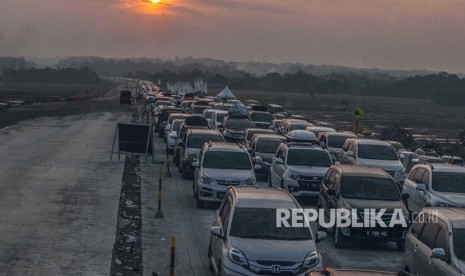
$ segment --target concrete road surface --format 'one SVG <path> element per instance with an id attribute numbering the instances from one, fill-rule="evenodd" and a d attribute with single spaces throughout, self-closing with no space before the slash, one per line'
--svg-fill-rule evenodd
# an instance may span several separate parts
<path id="1" fill-rule="evenodd" d="M 111 260 L 123 168 L 123 161 L 109 161 L 111 147 L 116 122 L 129 122 L 129 115 L 122 113 L 93 113 L 95 114 L 73 116 L 61 118 L 41 118 L 24 122 L 0 130 L 0 275 L 109 275 Z"/>
<path id="2" fill-rule="evenodd" d="M 157 210 L 158 182 L 158 176 L 160 165 L 146 164 L 142 166 L 143 242 L 144 276 L 151 276 L 154 271 L 160 276 L 169 275 L 170 253 L 170 236 L 176 236 L 176 258 L 175 275 L 201 276 L 212 275 L 208 268 L 207 252 L 209 241 L 209 232 L 215 211 L 218 206 L 212 205 L 206 209 L 197 209 L 192 191 L 192 180 L 183 180 L 172 162 L 170 162 L 173 177 L 163 177 L 162 209 L 164 214 L 164 219 L 153 218 Z M 396 250 L 394 243 L 375 243 L 365 242 L 361 244 L 354 244 L 352 248 L 344 249 L 335 249 L 330 232 L 328 239 L 316 245 L 323 257 L 324 265 L 336 268 L 371 269 L 391 271 L 400 271 L 403 253 Z M 162 139 L 156 138 L 156 148 L 158 161 L 164 159 L 164 145 Z M 316 207 L 313 202 L 302 204 L 307 208 Z M 165 173 L 167 165 L 162 165 Z M 263 181 L 259 185 L 267 186 Z M 312 225 L 315 232 L 316 225 Z"/>

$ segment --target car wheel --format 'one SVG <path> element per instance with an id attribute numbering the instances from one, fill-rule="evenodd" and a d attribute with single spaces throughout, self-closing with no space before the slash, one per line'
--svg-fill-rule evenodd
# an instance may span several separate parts
<path id="1" fill-rule="evenodd" d="M 401 242 L 396 242 L 396 247 L 398 251 L 404 251 L 405 247 L 405 242 L 403 241 Z"/>
<path id="2" fill-rule="evenodd" d="M 190 177 L 190 175 L 185 165 L 182 165 L 182 178 L 185 179 L 189 179 Z"/>
<path id="3" fill-rule="evenodd" d="M 345 248 L 346 246 L 346 239 L 343 235 L 340 229 L 341 228 L 335 227 L 333 233 L 334 244 L 336 248 Z"/>
<path id="4" fill-rule="evenodd" d="M 199 199 L 198 195 L 198 191 L 197 193 L 196 204 L 197 208 L 202 209 L 205 207 L 205 201 L 204 201 L 200 199 Z"/>

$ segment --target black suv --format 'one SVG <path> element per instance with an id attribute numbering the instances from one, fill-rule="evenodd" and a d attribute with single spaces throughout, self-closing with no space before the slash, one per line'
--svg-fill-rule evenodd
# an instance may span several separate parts
<path id="1" fill-rule="evenodd" d="M 324 210 L 324 222 L 330 221 L 330 211 L 344 209 L 350 210 L 352 215 L 352 210 L 356 210 L 357 216 L 356 221 L 364 225 L 357 227 L 353 225 L 346 227 L 342 227 L 334 226 L 333 230 L 334 242 L 335 247 L 342 248 L 346 246 L 349 239 L 369 239 L 387 242 L 388 241 L 395 242 L 399 250 L 403 249 L 405 238 L 410 223 L 408 211 L 403 201 L 408 198 L 408 194 L 401 195 L 392 177 L 382 169 L 370 167 L 344 165 L 340 166 L 331 166 L 323 178 L 322 185 L 317 208 Z M 381 219 L 388 227 L 385 227 L 373 219 L 371 212 L 368 216 L 364 209 L 387 209 L 381 217 Z M 406 224 L 405 226 L 397 224 L 390 228 L 389 226 L 395 213 L 400 215 Z M 367 228 L 365 221 L 370 223 Z M 323 230 L 320 224 L 319 228 Z M 397 214 L 395 218 L 399 218 Z"/>
<path id="2" fill-rule="evenodd" d="M 180 150 L 178 164 L 179 170 L 182 174 L 183 179 L 187 179 L 192 177 L 194 173 L 195 169 L 192 165 L 192 163 L 197 161 L 199 153 L 204 143 L 209 142 L 224 142 L 224 139 L 222 135 L 218 130 L 202 129 L 188 129 L 183 139 L 179 144 Z"/>

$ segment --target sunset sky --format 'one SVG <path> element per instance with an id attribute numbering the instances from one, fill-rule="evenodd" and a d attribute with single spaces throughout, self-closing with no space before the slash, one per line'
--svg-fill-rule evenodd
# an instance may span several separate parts
<path id="1" fill-rule="evenodd" d="M 296 62 L 312 64 L 327 64 L 360 67 L 375 67 L 389 69 L 416 69 L 445 70 L 451 72 L 465 72 L 465 0 L 228 0 L 161 0 L 157 4 L 147 0 L 0 0 L 0 55 L 47 57 L 89 55 L 121 58 L 130 57 L 153 57 L 168 58 L 193 56 L 238 61 Z"/>

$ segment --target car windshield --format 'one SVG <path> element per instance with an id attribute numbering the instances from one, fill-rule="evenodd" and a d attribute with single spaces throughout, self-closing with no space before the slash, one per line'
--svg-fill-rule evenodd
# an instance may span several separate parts
<path id="1" fill-rule="evenodd" d="M 171 131 L 175 132 L 179 132 L 177 131 L 179 130 L 182 123 L 182 121 L 180 120 L 176 120 L 178 121 L 174 121 L 172 124 Z"/>
<path id="2" fill-rule="evenodd" d="M 433 172 L 432 183 L 432 188 L 434 191 L 452 193 L 465 193 L 465 173 L 442 172 Z"/>
<path id="3" fill-rule="evenodd" d="M 204 145 L 203 144 L 209 141 L 214 142 L 224 142 L 223 136 L 219 135 L 215 135 L 195 134 L 191 134 L 187 139 L 187 148 L 200 148 Z"/>
<path id="4" fill-rule="evenodd" d="M 396 201 L 400 200 L 399 192 L 395 183 L 392 179 L 384 178 L 371 177 L 353 176 L 347 176 L 342 178 L 340 187 L 341 191 L 341 196 L 345 198 L 352 199 L 377 200 L 381 200 Z"/>
<path id="5" fill-rule="evenodd" d="M 349 137 L 347 136 L 342 136 L 336 135 L 334 136 L 328 136 L 328 147 L 337 148 L 341 148 L 342 150 L 343 145 L 345 142 Z"/>
<path id="6" fill-rule="evenodd" d="M 454 252 L 457 258 L 461 260 L 461 261 L 465 261 L 465 228 L 454 228 L 453 231 L 453 238 Z"/>
<path id="7" fill-rule="evenodd" d="M 202 166 L 203 168 L 218 169 L 225 169 L 246 170 L 251 170 L 252 166 L 250 158 L 248 153 L 242 152 L 220 151 L 207 151 L 204 157 Z"/>
<path id="8" fill-rule="evenodd" d="M 227 115 L 228 114 L 222 113 L 217 113 L 216 118 L 216 122 L 217 122 L 221 123 L 223 120 Z"/>
<path id="9" fill-rule="evenodd" d="M 272 240 L 312 240 L 312 236 L 309 227 L 276 227 L 277 209 L 273 208 L 235 208 L 234 211 L 230 231 L 230 236 L 240 238 Z"/>
<path id="10" fill-rule="evenodd" d="M 270 113 L 254 112 L 252 113 L 251 113 L 250 117 L 253 121 L 260 122 L 270 122 L 272 119 L 272 115 Z"/>
<path id="11" fill-rule="evenodd" d="M 263 153 L 276 153 L 277 150 L 279 146 L 282 142 L 284 140 L 274 139 L 258 139 L 256 147 L 256 152 Z"/>
<path id="12" fill-rule="evenodd" d="M 361 158 L 365 159 L 386 160 L 399 160 L 399 159 L 396 152 L 392 146 L 378 145 L 360 144 L 358 150 L 358 157 Z"/>
<path id="13" fill-rule="evenodd" d="M 210 108 L 206 106 L 194 106 L 192 113 L 197 114 L 202 114 L 204 110 Z"/>
<path id="14" fill-rule="evenodd" d="M 295 130 L 305 130 L 308 125 L 309 124 L 295 123 L 293 124 L 291 124 L 289 129 L 290 131 Z"/>
<path id="15" fill-rule="evenodd" d="M 287 164 L 291 166 L 312 166 L 329 167 L 332 163 L 329 155 L 326 151 L 320 150 L 298 149 L 289 149 L 287 157 Z"/>
<path id="16" fill-rule="evenodd" d="M 231 118 L 227 119 L 225 125 L 223 126 L 227 129 L 230 129 L 234 131 L 243 131 L 247 129 L 247 128 L 251 128 L 255 127 L 255 124 L 251 121 L 247 119 L 229 119 Z"/>

